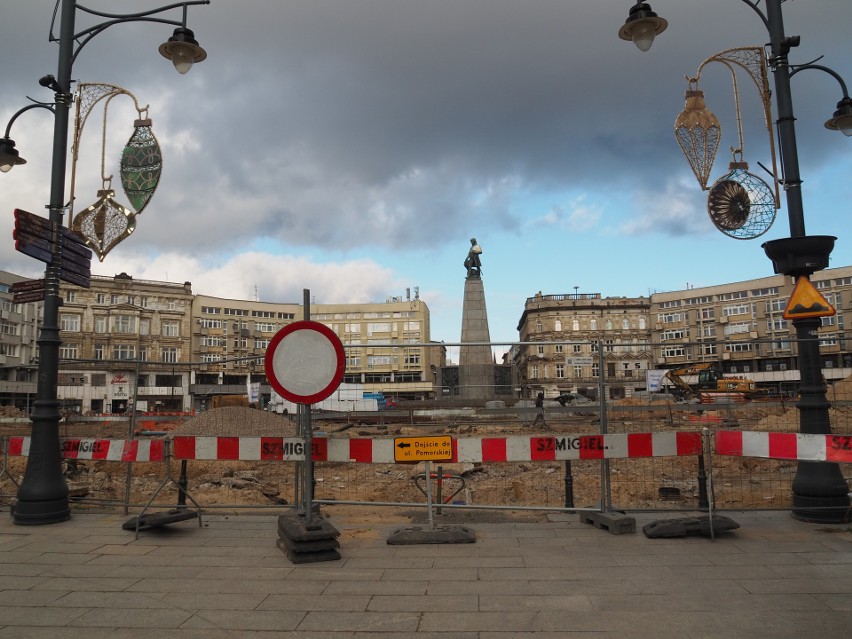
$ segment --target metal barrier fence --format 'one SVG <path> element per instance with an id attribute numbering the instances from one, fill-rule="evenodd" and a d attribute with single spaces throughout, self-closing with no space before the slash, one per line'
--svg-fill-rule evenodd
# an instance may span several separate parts
<path id="1" fill-rule="evenodd" d="M 422 345 L 445 352 L 428 360 L 440 362 L 422 398 L 394 390 L 393 374 L 381 395 L 396 402 L 382 410 L 342 410 L 313 406 L 314 438 L 320 442 L 392 442 L 394 438 L 448 435 L 454 440 L 522 438 L 570 448 L 587 437 L 697 433 L 710 438 L 709 453 L 601 459 L 563 457 L 474 461 L 459 459 L 432 462 L 434 496 L 447 508 L 567 510 L 701 510 L 711 499 L 716 509 L 789 509 L 797 458 L 718 453 L 715 436 L 722 431 L 795 435 L 800 430 L 794 367 L 765 360 L 737 360 L 725 375 L 755 378 L 758 391 L 744 396 L 736 392 L 677 394 L 677 387 L 663 379 L 661 392 L 650 392 L 652 363 L 670 359 L 671 346 L 644 344 L 617 345 L 563 341 L 510 345 L 521 368 L 495 366 L 492 387 L 483 395 L 480 384 L 461 385 L 460 345 Z M 206 508 L 277 508 L 300 504 L 306 480 L 298 454 L 244 459 L 239 454 L 241 440 L 299 437 L 299 415 L 244 407 L 219 408 L 229 416 L 209 430 L 216 409 L 102 415 L 69 415 L 60 426 L 61 435 L 69 441 L 96 439 L 122 441 L 121 450 L 162 450 L 163 458 L 96 458 L 84 454 L 68 461 L 67 476 L 81 503 L 99 503 L 127 508 L 143 506 L 156 490 L 165 504 L 174 502 L 185 469 L 186 492 Z M 317 503 L 411 507 L 424 504 L 424 465 L 314 457 L 314 499 Z M 825 369 L 832 432 L 845 436 L 838 445 L 847 446 L 852 432 L 852 373 L 841 356 Z M 164 446 L 169 435 L 225 438 L 237 447 L 237 457 L 189 458 Z M 12 450 L 9 438 L 3 440 L 3 466 L 0 472 L 0 496 L 12 499 L 25 461 Z M 169 364 L 169 378 L 197 381 L 196 374 L 207 368 L 192 364 Z M 153 391 L 154 375 L 143 382 L 123 363 L 129 399 L 142 387 Z M 12 438 L 26 436 L 26 422 L 4 423 L 0 433 Z M 209 399 L 240 389 L 224 377 L 219 387 L 205 390 Z M 843 456 L 837 462 L 848 484 L 852 478 L 852 464 Z M 182 408 L 198 403 L 191 398 L 169 402 Z M 73 377 L 75 362 L 64 362 L 65 377 Z M 688 384 L 697 385 L 697 374 L 682 375 Z M 258 378 L 254 372 L 245 374 L 245 384 Z M 538 392 L 545 394 L 540 408 L 535 405 Z M 765 345 L 754 341 L 754 350 L 766 351 Z M 682 342 L 687 353 L 698 346 Z M 489 353 L 507 346 L 490 344 Z"/>

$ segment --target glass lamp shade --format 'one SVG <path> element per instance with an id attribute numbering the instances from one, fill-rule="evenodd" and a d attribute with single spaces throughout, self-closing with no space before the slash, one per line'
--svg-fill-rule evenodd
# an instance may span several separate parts
<path id="1" fill-rule="evenodd" d="M 7 173 L 15 166 L 27 163 L 25 159 L 20 157 L 18 152 L 15 146 L 15 142 L 6 136 L 5 138 L 0 139 L 0 172 Z"/>
<path id="2" fill-rule="evenodd" d="M 193 31 L 185 28 L 177 28 L 167 42 L 163 43 L 159 48 L 159 52 L 166 58 L 171 60 L 176 70 L 181 74 L 187 73 L 194 63 L 202 61 L 206 59 L 207 55 L 205 50 L 199 46 L 198 42 L 195 40 Z"/>
<path id="3" fill-rule="evenodd" d="M 718 119 L 705 105 L 703 91 L 690 89 L 686 91 L 684 109 L 675 120 L 675 137 L 681 149 L 703 190 L 707 190 L 707 184 L 721 139 L 721 127 Z"/>
<path id="4" fill-rule="evenodd" d="M 837 105 L 837 109 L 834 113 L 832 118 L 825 123 L 825 127 L 831 130 L 838 130 L 848 137 L 852 137 L 852 98 L 844 97 Z"/>
<path id="5" fill-rule="evenodd" d="M 619 29 L 619 37 L 624 40 L 631 40 L 643 52 L 648 51 L 652 46 L 655 36 L 667 29 L 667 21 L 656 14 L 648 3 L 638 2 L 630 8 L 629 15 L 623 26 Z"/>

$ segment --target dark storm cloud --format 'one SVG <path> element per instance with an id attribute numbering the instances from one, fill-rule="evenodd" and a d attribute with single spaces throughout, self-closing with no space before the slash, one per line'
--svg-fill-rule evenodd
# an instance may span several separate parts
<path id="1" fill-rule="evenodd" d="M 631 4 L 628 0 L 215 0 L 210 6 L 190 8 L 189 24 L 210 57 L 186 76 L 174 74 L 155 48 L 171 31 L 150 25 L 123 25 L 109 30 L 88 45 L 76 64 L 74 76 L 125 85 L 156 109 L 156 131 L 170 156 L 156 205 L 171 214 L 147 217 L 135 241 L 200 253 L 262 235 L 292 246 L 429 245 L 449 229 L 489 226 L 507 230 L 522 228 L 524 220 L 501 185 L 511 184 L 528 193 L 574 188 L 600 193 L 627 191 L 668 193 L 688 171 L 672 137 L 672 122 L 683 105 L 684 75 L 693 74 L 704 58 L 724 48 L 764 43 L 766 31 L 748 6 L 736 0 L 701 2 L 657 0 L 653 6 L 671 25 L 644 56 L 616 36 Z M 35 80 L 55 67 L 56 46 L 46 42 L 53 1 L 37 0 L 4 5 L 1 67 L 4 86 L 0 109 L 10 115 L 30 93 L 49 99 Z M 802 34 L 802 46 L 791 54 L 804 63 L 825 53 L 825 62 L 851 80 L 848 0 L 784 3 L 787 32 Z M 813 168 L 830 162 L 841 146 L 826 143 L 821 127 L 840 95 L 832 78 L 796 76 L 801 155 Z M 666 224 L 667 207 L 641 196 L 651 227 L 685 235 L 699 228 L 693 210 L 702 207 L 700 193 Z M 723 70 L 707 73 L 707 89 L 718 93 L 711 107 L 731 122 L 730 80 Z M 741 81 L 746 127 L 760 129 L 760 113 L 745 81 Z M 762 133 L 747 140 L 753 161 L 767 161 Z M 138 11 L 161 3 L 109 2 L 110 11 Z M 729 158 L 722 148 L 716 164 L 723 167 Z M 642 233 L 642 223 L 626 230 Z"/>

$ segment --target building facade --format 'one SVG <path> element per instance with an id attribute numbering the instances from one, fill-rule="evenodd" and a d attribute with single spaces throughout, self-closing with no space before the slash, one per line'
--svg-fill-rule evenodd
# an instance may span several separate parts
<path id="1" fill-rule="evenodd" d="M 670 369 L 696 363 L 718 363 L 724 373 L 752 378 L 761 389 L 793 393 L 798 386 L 798 347 L 793 323 L 782 317 L 796 283 L 783 274 L 740 282 L 652 294 L 649 298 L 603 298 L 598 294 L 537 295 L 527 299 L 518 327 L 520 344 L 514 346 L 510 355 L 518 370 L 523 395 L 532 396 L 541 391 L 549 398 L 564 392 L 578 392 L 595 398 L 603 380 L 612 399 L 627 396 L 647 388 L 645 374 L 648 369 Z M 852 307 L 852 266 L 819 271 L 810 278 L 813 285 L 836 310 L 835 315 L 821 318 L 819 338 L 823 375 L 829 383 L 852 375 L 852 343 L 845 325 L 845 316 Z"/>
<path id="2" fill-rule="evenodd" d="M 17 282 L 27 279 L 5 271 L 0 271 L 0 405 L 16 406 L 28 412 L 37 390 L 38 347 L 36 341 L 43 316 L 43 304 L 34 302 L 30 303 L 14 303 L 10 287 Z"/>
<path id="3" fill-rule="evenodd" d="M 728 284 L 655 294 L 651 296 L 651 318 L 654 325 L 653 336 L 656 365 L 661 368 L 670 368 L 698 362 L 720 362 L 724 372 L 749 377 L 762 387 L 794 390 L 799 380 L 796 332 L 791 322 L 782 317 L 795 285 L 793 278 L 781 274 L 769 277 Z M 815 272 L 810 279 L 815 288 L 837 310 L 835 315 L 822 318 L 818 334 L 823 375 L 829 383 L 852 375 L 852 348 L 845 324 L 845 316 L 852 307 L 852 267 L 841 267 Z"/>
<path id="4" fill-rule="evenodd" d="M 527 300 L 518 327 L 520 343 L 513 347 L 509 357 L 518 369 L 518 379 L 522 397 L 533 397 L 541 391 L 548 398 L 564 393 L 579 393 L 591 398 L 597 397 L 600 391 L 601 369 L 605 372 L 609 394 L 612 399 L 628 396 L 646 387 L 645 371 L 653 365 L 651 349 L 650 298 L 603 297 L 598 293 L 583 293 L 544 295 L 540 292 Z"/>

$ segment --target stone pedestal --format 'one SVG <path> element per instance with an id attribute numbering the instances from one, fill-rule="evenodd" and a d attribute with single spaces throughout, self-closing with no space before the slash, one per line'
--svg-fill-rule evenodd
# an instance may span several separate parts
<path id="1" fill-rule="evenodd" d="M 465 281 L 460 352 L 459 359 L 459 394 L 461 398 L 473 400 L 486 400 L 494 398 L 494 362 L 492 352 L 489 345 L 490 337 L 483 283 L 481 277 L 468 277 Z"/>

